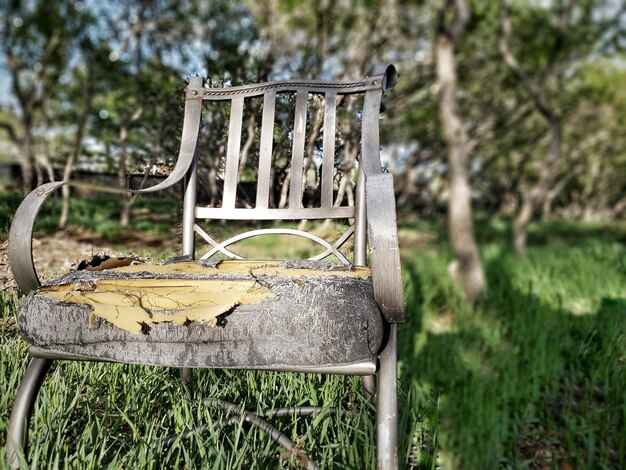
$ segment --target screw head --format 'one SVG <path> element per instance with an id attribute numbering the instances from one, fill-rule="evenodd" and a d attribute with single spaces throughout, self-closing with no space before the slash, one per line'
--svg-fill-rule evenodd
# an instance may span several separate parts
<path id="1" fill-rule="evenodd" d="M 192 93 L 192 95 L 196 96 L 197 94 L 198 96 L 198 92 L 197 90 L 193 90 Z"/>

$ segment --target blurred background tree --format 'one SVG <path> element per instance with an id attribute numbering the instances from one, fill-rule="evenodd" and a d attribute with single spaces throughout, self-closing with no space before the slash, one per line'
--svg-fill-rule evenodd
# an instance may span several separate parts
<path id="1" fill-rule="evenodd" d="M 317 1 L 269 0 L 214 1 L 118 0 L 111 2 L 80 1 L 0 0 L 1 21 L 0 72 L 0 148 L 3 160 L 20 165 L 23 192 L 50 179 L 69 179 L 75 168 L 115 172 L 121 185 L 127 185 L 127 173 L 170 165 L 176 157 L 185 78 L 198 72 L 215 85 L 235 85 L 274 79 L 303 78 L 352 78 L 374 73 L 381 64 L 394 63 L 402 76 L 389 100 L 389 108 L 382 123 L 384 164 L 395 174 L 399 208 L 403 214 L 424 217 L 446 214 L 464 181 L 465 206 L 459 246 L 467 248 L 472 232 L 472 208 L 485 217 L 507 217 L 513 220 L 512 243 L 523 257 L 529 221 L 536 217 L 610 220 L 626 215 L 626 150 L 623 129 L 626 114 L 626 95 L 623 89 L 624 3 L 611 0 L 574 2 L 564 1 L 331 0 Z M 441 73 L 436 73 L 444 35 L 454 39 L 448 55 L 455 67 L 455 88 L 445 95 Z M 446 131 L 445 103 L 453 103 L 464 154 L 460 160 L 450 159 L 454 141 Z M 349 198 L 357 153 L 345 160 L 338 184 Z M 204 164 L 215 196 L 220 172 L 215 159 L 221 151 L 215 147 Z M 270 203 L 280 205 L 280 187 L 287 187 L 288 171 L 278 168 L 273 176 L 277 196 Z M 245 146 L 241 177 L 257 157 L 253 145 Z M 119 219 L 127 225 L 133 199 L 128 197 Z M 455 226 L 461 219 L 454 217 L 450 225 L 453 247 Z M 463 21 L 463 38 L 454 31 Z M 218 112 L 209 118 L 215 122 L 224 119 Z M 217 143 L 204 139 L 209 149 Z M 288 132 L 274 139 L 289 139 Z"/>

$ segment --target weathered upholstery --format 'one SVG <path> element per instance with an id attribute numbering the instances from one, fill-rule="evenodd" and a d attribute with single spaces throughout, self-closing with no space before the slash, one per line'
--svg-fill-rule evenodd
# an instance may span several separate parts
<path id="1" fill-rule="evenodd" d="M 101 271 L 77 271 L 66 275 L 34 291 L 23 300 L 18 311 L 18 326 L 23 336 L 33 347 L 31 353 L 66 357 L 183 367 L 203 367 L 261 369 L 327 370 L 341 372 L 342 367 L 362 364 L 363 373 L 375 371 L 377 354 L 382 341 L 383 329 L 381 313 L 375 301 L 369 269 L 340 266 L 322 262 L 231 261 L 200 263 L 191 261 L 158 266 L 140 265 Z"/>

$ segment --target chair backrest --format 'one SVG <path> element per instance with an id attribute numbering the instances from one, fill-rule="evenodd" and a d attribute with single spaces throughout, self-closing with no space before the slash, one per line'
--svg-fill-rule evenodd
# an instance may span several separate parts
<path id="1" fill-rule="evenodd" d="M 337 250 L 346 239 L 355 233 L 355 264 L 365 264 L 365 198 L 363 185 L 356 184 L 356 192 L 345 191 L 346 183 L 356 179 L 362 180 L 364 159 L 380 168 L 378 136 L 378 123 L 383 92 L 395 84 L 395 70 L 391 65 L 385 73 L 356 81 L 330 81 L 292 80 L 223 88 L 205 87 L 202 77 L 192 77 L 186 91 L 185 119 L 182 145 L 194 150 L 194 161 L 186 179 L 183 225 L 183 254 L 193 256 L 195 249 L 195 233 L 214 247 L 202 257 L 207 258 L 218 252 L 233 258 L 239 257 L 226 246 L 250 236 L 278 233 L 304 236 L 321 244 L 327 249 L 313 259 L 319 259 L 332 254 L 347 264 L 347 259 Z M 196 223 L 196 219 L 256 220 L 353 219 L 355 223 L 332 245 L 316 236 L 299 230 L 275 229 L 256 230 L 220 243 L 213 239 Z M 197 205 L 197 193 L 205 175 L 198 171 L 198 163 L 205 158 L 204 152 L 211 153 L 214 178 L 217 174 L 221 181 L 221 197 L 217 197 L 215 183 L 212 190 L 213 205 Z M 272 191 L 276 186 L 282 188 L 279 195 Z M 241 181 L 256 180 L 252 185 Z"/>

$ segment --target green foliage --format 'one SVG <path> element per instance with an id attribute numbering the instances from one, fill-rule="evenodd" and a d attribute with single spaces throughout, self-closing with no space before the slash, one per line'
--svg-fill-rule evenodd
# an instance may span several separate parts
<path id="1" fill-rule="evenodd" d="M 8 234 L 13 216 L 22 199 L 22 198 L 19 194 L 11 193 L 0 193 L 0 239 L 5 238 Z"/>
<path id="2" fill-rule="evenodd" d="M 8 74 L 10 99 L 0 104 L 0 139 L 12 141 L 8 151 L 26 156 L 22 140 L 29 131 L 35 153 L 41 161 L 48 153 L 57 173 L 77 146 L 76 131 L 87 87 L 93 91 L 78 166 L 124 172 L 145 169 L 148 163 L 172 164 L 177 156 L 182 113 L 184 78 L 197 73 L 205 75 L 213 85 L 235 85 L 281 78 L 353 78 L 372 74 L 382 64 L 395 63 L 401 75 L 397 87 L 385 99 L 388 108 L 381 123 L 381 142 L 389 160 L 383 162 L 399 174 L 399 204 L 431 214 L 441 210 L 447 203 L 445 154 L 437 114 L 438 96 L 433 49 L 441 0 L 386 2 L 375 0 L 328 2 L 282 0 L 278 2 L 170 0 L 155 3 L 117 0 L 106 4 L 38 1 L 0 3 L 8 19 L 0 25 L 5 63 L 12 53 L 17 73 Z M 544 100 L 562 119 L 562 157 L 555 167 L 552 188 L 557 194 L 540 209 L 545 217 L 554 212 L 563 217 L 607 220 L 623 214 L 626 166 L 624 128 L 622 47 L 623 25 L 615 19 L 617 4 L 587 0 L 576 3 L 560 31 L 561 2 L 508 1 L 512 30 L 511 48 L 532 84 L 543 89 Z M 471 176 L 476 203 L 492 212 L 510 216 L 519 210 L 520 194 L 539 180 L 538 168 L 547 148 L 547 125 L 518 78 L 504 65 L 498 45 L 502 32 L 501 1 L 469 1 L 470 19 L 462 40 L 456 47 L 459 113 L 467 128 Z M 207 106 L 201 140 L 201 165 L 219 171 L 217 159 L 224 154 L 219 137 L 228 121 L 227 106 L 215 113 Z M 259 145 L 253 145 L 242 173 L 244 181 L 255 175 Z M 275 152 L 280 169 L 273 183 L 277 194 L 285 177 L 288 152 Z M 247 101 L 245 111 L 260 116 L 261 106 Z M 276 141 L 288 141 L 290 123 Z M 19 77 L 24 103 L 12 77 Z M 218 129 L 218 138 L 203 131 Z"/>

